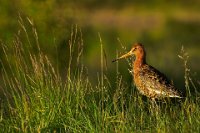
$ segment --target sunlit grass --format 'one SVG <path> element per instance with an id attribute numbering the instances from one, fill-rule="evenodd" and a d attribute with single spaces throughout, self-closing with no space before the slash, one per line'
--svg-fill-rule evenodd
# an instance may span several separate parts
<path id="1" fill-rule="evenodd" d="M 116 63 L 116 82 L 115 86 L 110 84 L 111 79 L 104 73 L 105 67 L 105 62 L 103 50 L 103 42 L 99 33 L 99 47 L 101 50 L 101 55 L 99 60 L 101 63 L 101 71 L 96 78 L 99 82 L 93 86 L 87 76 L 87 70 L 81 62 L 82 52 L 84 46 L 80 30 L 76 27 L 72 27 L 71 37 L 68 43 L 70 49 L 67 53 L 69 56 L 68 66 L 65 73 L 65 78 L 61 77 L 56 67 L 53 66 L 50 60 L 40 48 L 37 39 L 37 32 L 33 32 L 36 39 L 35 47 L 37 52 L 34 52 L 28 49 L 26 44 L 23 44 L 17 36 L 13 43 L 13 49 L 14 59 L 9 53 L 10 50 L 2 41 L 1 46 L 5 59 L 1 61 L 2 66 L 1 70 L 3 79 L 3 84 L 1 88 L 4 96 L 1 100 L 0 117 L 0 127 L 1 132 L 87 132 L 200 132 L 200 119 L 199 94 L 192 95 L 189 90 L 194 87 L 198 90 L 198 86 L 191 85 L 192 80 L 188 71 L 187 60 L 187 54 L 183 50 L 179 57 L 184 60 L 185 72 L 185 86 L 187 89 L 187 96 L 181 100 L 174 99 L 174 100 L 167 99 L 163 102 L 158 100 L 158 108 L 152 108 L 150 99 L 141 96 L 133 85 L 129 85 L 124 81 L 122 76 L 118 70 L 119 65 Z M 28 40 L 29 37 L 24 28 L 24 32 Z M 36 31 L 33 24 L 33 31 Z M 31 41 L 29 45 L 34 45 Z M 79 46 L 77 51 L 76 46 Z"/>

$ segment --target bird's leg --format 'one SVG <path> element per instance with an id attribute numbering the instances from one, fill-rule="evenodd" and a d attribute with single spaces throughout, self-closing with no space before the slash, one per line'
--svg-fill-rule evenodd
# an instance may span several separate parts
<path id="1" fill-rule="evenodd" d="M 159 109 L 157 104 L 155 98 L 151 98 L 151 112 L 154 113 L 154 111 L 157 115 Z"/>
<path id="2" fill-rule="evenodd" d="M 151 98 L 152 109 L 153 107 L 154 109 L 156 105 L 157 106 L 155 99 L 156 98 Z"/>

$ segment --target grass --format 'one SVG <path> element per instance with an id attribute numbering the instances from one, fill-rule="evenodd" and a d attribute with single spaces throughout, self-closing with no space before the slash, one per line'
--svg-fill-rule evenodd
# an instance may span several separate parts
<path id="1" fill-rule="evenodd" d="M 7 48 L 5 44 L 1 41 L 1 47 L 4 59 L 1 59 L 2 84 L 1 88 L 3 95 L 1 99 L 0 114 L 0 128 L 1 132 L 200 132 L 200 99 L 197 91 L 193 96 L 190 92 L 190 88 L 199 89 L 193 83 L 188 70 L 187 62 L 188 56 L 183 49 L 179 57 L 184 61 L 185 71 L 185 86 L 188 92 L 186 98 L 179 100 L 175 99 L 162 102 L 158 102 L 158 108 L 151 108 L 151 102 L 146 98 L 140 95 L 134 86 L 129 86 L 118 72 L 118 64 L 116 64 L 116 86 L 111 86 L 109 77 L 104 73 L 105 63 L 103 47 L 103 43 L 99 34 L 100 41 L 99 46 L 101 50 L 101 71 L 97 79 L 99 84 L 92 85 L 87 76 L 87 70 L 81 62 L 81 57 L 83 50 L 83 41 L 81 36 L 81 32 L 77 27 L 72 28 L 70 41 L 68 41 L 69 49 L 69 61 L 64 79 L 59 73 L 56 67 L 53 66 L 49 58 L 42 51 L 39 47 L 36 30 L 33 25 L 32 30 L 36 40 L 36 46 L 31 46 L 35 44 L 30 42 L 28 47 L 36 47 L 36 53 L 27 48 L 27 44 L 22 43 L 17 35 L 13 43 L 13 47 L 11 51 L 14 53 L 14 60 L 10 53 L 10 48 Z M 29 36 L 26 32 L 26 28 L 22 28 L 28 40 Z M 79 46 L 77 50 L 75 46 Z"/>

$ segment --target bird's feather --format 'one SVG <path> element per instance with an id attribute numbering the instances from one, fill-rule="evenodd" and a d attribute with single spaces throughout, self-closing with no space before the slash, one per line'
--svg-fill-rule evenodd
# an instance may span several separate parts
<path id="1" fill-rule="evenodd" d="M 153 97 L 180 97 L 180 96 L 176 89 L 169 81 L 164 74 L 163 74 L 157 70 L 153 67 L 146 64 L 145 63 L 139 72 L 139 78 L 141 82 L 140 88 L 146 90 L 149 94 L 150 96 L 151 94 L 156 95 Z"/>

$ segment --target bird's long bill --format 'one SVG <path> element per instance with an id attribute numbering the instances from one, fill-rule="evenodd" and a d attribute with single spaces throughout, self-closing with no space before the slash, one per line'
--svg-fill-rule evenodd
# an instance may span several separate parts
<path id="1" fill-rule="evenodd" d="M 114 60 L 111 62 L 115 62 L 121 59 L 126 58 L 131 55 L 131 52 L 129 52 L 125 54 Z"/>

